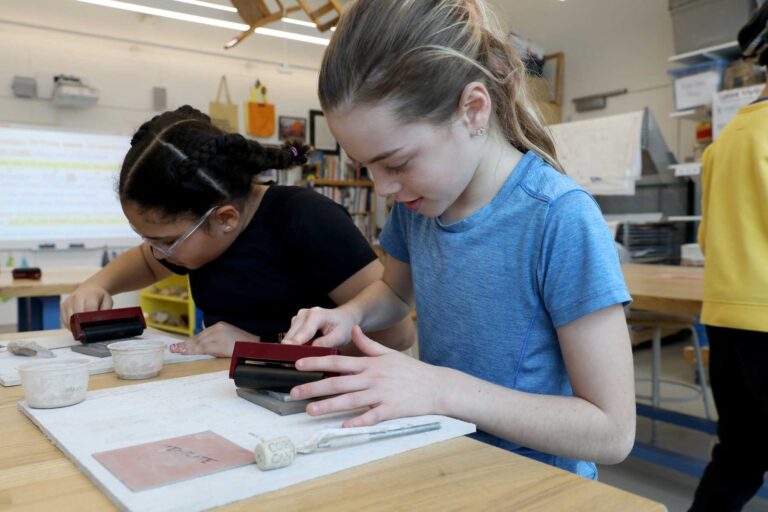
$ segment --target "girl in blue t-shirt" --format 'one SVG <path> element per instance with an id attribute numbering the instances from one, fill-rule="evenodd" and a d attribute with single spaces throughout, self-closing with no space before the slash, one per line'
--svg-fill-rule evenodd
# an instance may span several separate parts
<path id="1" fill-rule="evenodd" d="M 482 0 L 380 1 L 354 3 L 341 20 L 324 57 L 319 84 L 320 100 L 331 130 L 348 154 L 371 169 L 379 195 L 393 195 L 396 204 L 382 235 L 382 246 L 388 254 L 383 277 L 340 308 L 299 310 L 284 343 L 304 343 L 321 331 L 314 345 L 337 346 L 351 341 L 366 357 L 307 358 L 296 363 L 300 370 L 337 372 L 343 375 L 293 388 L 294 399 L 336 395 L 308 406 L 307 413 L 317 415 L 369 406 L 367 411 L 344 422 L 347 427 L 370 425 L 386 419 L 427 414 L 443 414 L 476 423 L 480 439 L 594 479 L 594 462 L 617 463 L 626 457 L 634 442 L 635 410 L 631 347 L 622 306 L 629 299 L 611 237 L 594 200 L 561 172 L 553 143 L 526 94 L 523 64 Z M 360 331 L 388 326 L 407 316 L 415 305 L 418 314 L 420 362 L 372 341 Z"/>

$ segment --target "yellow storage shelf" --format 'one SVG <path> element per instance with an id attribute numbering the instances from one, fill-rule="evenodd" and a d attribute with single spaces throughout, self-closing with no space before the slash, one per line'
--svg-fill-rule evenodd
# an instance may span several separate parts
<path id="1" fill-rule="evenodd" d="M 192 299 L 189 285 L 188 276 L 173 275 L 140 292 L 140 304 L 145 315 L 148 326 L 169 332 L 191 336 L 195 334 L 196 320 L 196 309 Z M 173 319 L 175 323 L 167 324 L 156 321 L 157 316 L 164 316 L 160 313 L 166 313 L 169 318 Z M 179 293 L 171 294 L 158 293 L 158 290 L 172 290 Z M 181 296 L 182 292 L 187 298 Z"/>
<path id="2" fill-rule="evenodd" d="M 177 327 L 155 323 L 148 320 L 147 322 L 147 326 L 161 330 L 182 334 L 186 335 L 190 335 L 188 328 L 181 327 Z"/>
<path id="3" fill-rule="evenodd" d="M 184 304 L 188 303 L 190 299 L 185 299 L 180 297 L 170 296 L 163 295 L 146 291 L 142 292 L 144 297 L 145 297 L 162 301 L 175 302 Z"/>

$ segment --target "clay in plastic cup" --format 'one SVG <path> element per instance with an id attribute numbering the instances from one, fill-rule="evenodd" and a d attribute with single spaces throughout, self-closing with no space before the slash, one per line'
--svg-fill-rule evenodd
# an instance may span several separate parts
<path id="1" fill-rule="evenodd" d="M 90 361 L 85 359 L 71 359 L 62 361 L 32 362 L 21 364 L 18 369 L 27 404 L 32 408 L 55 408 L 69 406 L 82 402 L 85 398 L 88 386 Z"/>
<path id="2" fill-rule="evenodd" d="M 127 340 L 106 345 L 112 355 L 115 371 L 119 379 L 136 380 L 151 378 L 158 375 L 163 365 L 166 346 L 164 342 L 159 340 Z"/>

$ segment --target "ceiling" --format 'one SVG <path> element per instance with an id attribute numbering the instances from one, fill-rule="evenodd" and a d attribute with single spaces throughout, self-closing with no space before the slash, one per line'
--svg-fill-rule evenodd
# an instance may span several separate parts
<path id="1" fill-rule="evenodd" d="M 30 27 L 42 27 L 85 34 L 92 34 L 129 42 L 181 47 L 250 59 L 261 59 L 285 61 L 295 65 L 317 68 L 324 50 L 323 46 L 290 41 L 255 34 L 233 49 L 225 52 L 221 46 L 238 32 L 233 30 L 144 15 L 68 0 L 0 0 L 0 31 L 3 23 L 12 23 Z M 570 46 L 569 40 L 579 39 L 583 35 L 593 36 L 595 32 L 604 34 L 607 42 L 612 37 L 621 38 L 623 29 L 628 23 L 634 26 L 657 23 L 659 12 L 666 9 L 667 0 L 488 0 L 496 10 L 503 25 L 522 36 L 538 43 L 551 51 Z M 324 36 L 314 29 L 276 22 L 271 28 Z M 227 0 L 206 0 L 212 3 L 230 5 Z M 302 12 L 295 12 L 292 16 L 309 21 Z"/>

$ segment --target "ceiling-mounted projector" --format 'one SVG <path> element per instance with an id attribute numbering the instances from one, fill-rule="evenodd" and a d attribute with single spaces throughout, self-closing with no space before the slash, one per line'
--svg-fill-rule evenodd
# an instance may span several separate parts
<path id="1" fill-rule="evenodd" d="M 93 106 L 97 103 L 99 96 L 99 90 L 84 84 L 81 79 L 73 76 L 59 75 L 54 78 L 54 86 L 52 100 L 54 105 L 62 107 L 76 107 L 81 108 Z"/>

